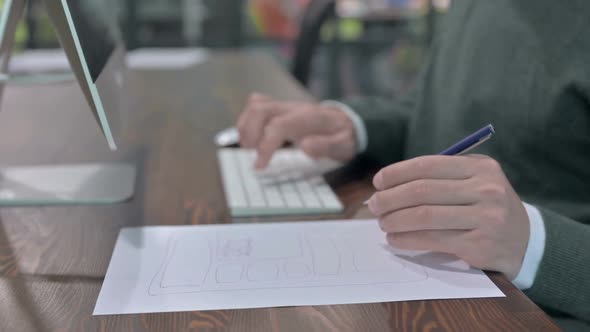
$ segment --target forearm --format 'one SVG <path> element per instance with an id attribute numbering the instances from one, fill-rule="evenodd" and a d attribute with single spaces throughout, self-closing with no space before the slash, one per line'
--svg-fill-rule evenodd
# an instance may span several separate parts
<path id="1" fill-rule="evenodd" d="M 533 286 L 524 292 L 534 301 L 544 307 L 571 315 L 577 318 L 590 322 L 590 283 L 587 279 L 590 275 L 590 226 L 573 220 L 545 209 L 539 208 L 543 216 L 546 234 L 546 239 L 543 257 L 537 271 Z"/>

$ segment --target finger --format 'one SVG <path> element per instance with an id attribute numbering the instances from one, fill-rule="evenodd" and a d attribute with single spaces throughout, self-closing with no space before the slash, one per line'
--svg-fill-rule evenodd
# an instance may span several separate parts
<path id="1" fill-rule="evenodd" d="M 471 206 L 448 206 L 424 205 L 398 210 L 385 215 L 379 219 L 380 228 L 387 233 L 397 233 L 421 231 L 432 230 L 470 230 L 478 227 L 478 208 Z"/>
<path id="2" fill-rule="evenodd" d="M 281 116 L 278 116 L 270 120 L 268 124 L 264 129 L 264 133 L 257 147 L 257 159 L 255 166 L 258 170 L 267 166 L 274 152 L 286 142 L 291 141 L 299 141 L 304 137 L 310 135 L 330 135 L 335 133 L 335 129 L 328 125 L 325 125 L 327 116 L 322 112 L 317 112 L 305 110 L 294 112 L 289 112 Z"/>
<path id="3" fill-rule="evenodd" d="M 275 117 L 283 114 L 288 111 L 288 104 L 280 102 L 270 101 L 263 101 L 249 104 L 247 108 L 242 115 L 238 127 L 240 134 L 240 146 L 247 148 L 255 148 L 263 134 L 265 126 Z"/>
<path id="4" fill-rule="evenodd" d="M 296 126 L 298 120 L 301 116 L 301 114 L 291 113 L 293 114 L 287 114 L 272 121 L 264 129 L 264 133 L 257 147 L 257 158 L 255 162 L 255 169 L 261 169 L 267 167 L 275 151 L 288 141 L 290 136 L 286 129 L 292 126 Z"/>
<path id="5" fill-rule="evenodd" d="M 489 156 L 480 154 L 468 154 L 463 156 L 473 158 L 480 159 L 486 159 L 490 158 Z"/>
<path id="6" fill-rule="evenodd" d="M 408 250 L 418 250 L 440 252 L 444 253 L 455 254 L 462 241 L 462 235 L 467 231 L 453 230 L 436 230 L 432 231 L 423 231 L 400 233 L 395 233 L 387 234 L 387 242 L 392 246 L 396 248 Z"/>
<path id="7" fill-rule="evenodd" d="M 262 101 L 272 100 L 271 98 L 267 96 L 257 92 L 253 92 L 255 93 L 250 94 L 246 103 L 246 105 L 243 112 L 242 111 L 236 125 L 238 127 L 245 125 L 246 118 L 247 118 L 246 114 L 246 110 L 248 110 L 249 106 L 259 102 Z"/>
<path id="8" fill-rule="evenodd" d="M 268 100 L 272 100 L 272 98 L 270 96 L 263 94 L 259 92 L 252 92 L 254 93 L 250 94 L 249 99 L 250 102 L 263 101 Z"/>
<path id="9" fill-rule="evenodd" d="M 377 190 L 381 190 L 399 185 L 420 179 L 439 179 L 456 180 L 467 179 L 473 176 L 476 171 L 475 162 L 474 158 L 459 156 L 446 156 L 434 155 L 415 158 L 393 164 L 382 169 L 376 174 L 373 180 L 373 184 Z"/>
<path id="10" fill-rule="evenodd" d="M 402 209 L 425 205 L 471 205 L 478 202 L 478 196 L 473 189 L 472 181 L 468 180 L 429 180 L 418 180 L 407 183 L 375 193 L 369 200 L 368 205 L 371 212 L 377 216 L 382 216 L 388 213 Z"/>
<path id="11" fill-rule="evenodd" d="M 356 149 L 356 144 L 355 139 L 350 132 L 344 131 L 334 135 L 324 136 L 310 136 L 303 138 L 299 144 L 304 153 L 313 158 L 318 158 L 325 157 L 343 161 L 347 161 L 353 156 Z"/>

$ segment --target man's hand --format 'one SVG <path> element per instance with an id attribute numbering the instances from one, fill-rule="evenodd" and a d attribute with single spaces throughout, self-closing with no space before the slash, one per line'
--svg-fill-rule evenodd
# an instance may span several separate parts
<path id="1" fill-rule="evenodd" d="M 247 148 L 256 148 L 258 156 L 255 167 L 260 169 L 267 166 L 274 152 L 286 142 L 296 143 L 305 153 L 314 158 L 327 157 L 342 161 L 347 161 L 353 158 L 356 153 L 356 136 L 354 126 L 347 114 L 337 109 L 312 103 L 292 102 L 277 101 L 259 94 L 252 94 L 238 121 L 237 127 L 240 133 L 240 146 Z"/>
<path id="2" fill-rule="evenodd" d="M 502 272 L 512 281 L 519 273 L 526 250 L 529 237 L 529 221 L 525 207 L 507 179 L 500 166 L 495 160 L 485 156 L 470 155 L 468 156 L 425 156 L 393 164 L 381 170 L 375 175 L 373 182 L 378 192 L 369 200 L 369 209 L 378 217 L 381 229 L 387 233 L 387 240 L 393 246 L 404 249 L 437 251 L 453 254 L 477 268 Z"/>

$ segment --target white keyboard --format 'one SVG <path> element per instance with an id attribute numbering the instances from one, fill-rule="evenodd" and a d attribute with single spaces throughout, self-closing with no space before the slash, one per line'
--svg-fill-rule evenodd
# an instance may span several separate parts
<path id="1" fill-rule="evenodd" d="M 268 168 L 261 172 L 254 170 L 254 163 L 257 155 L 253 149 L 218 149 L 218 156 L 226 198 L 233 217 L 273 215 L 314 214 L 335 213 L 340 212 L 344 209 L 336 195 L 323 178 L 324 173 L 342 165 L 338 162 L 327 160 L 316 161 L 306 156 L 302 151 L 295 149 L 281 149 L 275 153 Z"/>

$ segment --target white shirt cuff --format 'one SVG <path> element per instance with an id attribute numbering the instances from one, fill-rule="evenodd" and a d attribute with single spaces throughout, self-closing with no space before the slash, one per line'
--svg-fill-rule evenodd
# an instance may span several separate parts
<path id="1" fill-rule="evenodd" d="M 530 233 L 527 247 L 521 268 L 516 278 L 511 282 L 522 291 L 532 287 L 538 270 L 544 253 L 546 233 L 543 218 L 541 214 L 537 208 L 533 206 L 523 202 L 528 215 L 530 226 Z"/>
<path id="2" fill-rule="evenodd" d="M 341 102 L 329 100 L 327 101 L 322 101 L 321 105 L 332 107 L 339 109 L 347 114 L 353 123 L 355 129 L 357 145 L 357 153 L 361 153 L 365 151 L 368 144 L 368 140 L 367 131 L 364 123 L 358 114 L 351 108 L 347 105 Z"/>

